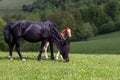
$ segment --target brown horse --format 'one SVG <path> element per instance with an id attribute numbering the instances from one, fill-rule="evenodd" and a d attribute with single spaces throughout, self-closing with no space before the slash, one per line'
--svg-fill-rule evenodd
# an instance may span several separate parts
<path id="1" fill-rule="evenodd" d="M 62 30 L 60 31 L 62 32 L 60 32 L 64 40 L 66 40 L 66 39 L 71 37 L 72 36 L 71 33 L 71 29 L 68 27 L 67 27 Z M 48 58 L 47 51 L 48 45 L 49 47 L 49 42 L 46 42 L 44 48 L 44 55 L 47 60 Z M 62 60 L 63 58 L 60 54 L 60 52 L 59 50 L 56 56 L 56 58 L 57 60 L 59 56 L 60 56 Z"/>

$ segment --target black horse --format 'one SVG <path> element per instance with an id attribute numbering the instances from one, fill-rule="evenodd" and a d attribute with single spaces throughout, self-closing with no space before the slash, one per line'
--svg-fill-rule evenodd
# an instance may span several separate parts
<path id="1" fill-rule="evenodd" d="M 21 20 L 22 21 L 17 21 L 9 23 L 4 27 L 4 31 L 3 32 L 5 41 L 9 46 L 9 58 L 12 59 L 12 51 L 15 44 L 17 46 L 15 47 L 17 52 L 18 52 L 20 59 L 24 59 L 20 52 L 20 38 L 22 38 L 30 42 L 34 42 L 32 43 L 42 41 L 41 44 L 40 51 L 38 56 L 38 60 L 41 60 L 41 55 L 43 51 L 43 48 L 47 40 L 48 42 L 49 40 L 50 45 L 51 55 L 51 59 L 54 59 L 53 50 L 53 43 L 55 43 L 58 48 L 59 49 L 61 54 L 66 62 L 70 61 L 69 60 L 68 54 L 69 52 L 69 45 L 62 37 L 60 33 L 57 29 L 55 25 L 55 24 L 48 20 L 43 22 L 36 22 Z"/>

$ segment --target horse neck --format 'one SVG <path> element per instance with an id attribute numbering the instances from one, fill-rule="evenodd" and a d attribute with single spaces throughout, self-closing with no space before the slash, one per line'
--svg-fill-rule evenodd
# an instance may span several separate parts
<path id="1" fill-rule="evenodd" d="M 54 44 L 55 43 L 59 50 L 61 51 L 62 46 L 64 42 L 64 40 L 62 36 L 54 24 L 51 24 L 50 27 L 51 30 L 50 31 L 52 32 L 52 36 L 51 34 Z"/>
<path id="2" fill-rule="evenodd" d="M 66 40 L 67 36 L 68 37 L 66 33 L 66 29 L 65 29 L 60 32 L 64 40 Z"/>
<path id="3" fill-rule="evenodd" d="M 50 29 L 51 27 L 52 35 L 53 37 L 55 42 L 58 43 L 60 42 L 58 41 L 64 40 L 62 36 L 56 28 L 57 27 L 51 26 Z"/>
<path id="4" fill-rule="evenodd" d="M 65 34 L 65 33 L 61 33 L 62 36 L 65 41 L 67 37 Z"/>

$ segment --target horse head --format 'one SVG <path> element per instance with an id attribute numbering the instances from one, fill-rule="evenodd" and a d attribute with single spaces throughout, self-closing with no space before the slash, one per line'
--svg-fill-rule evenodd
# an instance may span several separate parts
<path id="1" fill-rule="evenodd" d="M 64 28 L 62 31 L 61 29 L 61 34 L 64 39 L 66 39 L 72 37 L 71 33 L 71 29 L 68 27 Z"/>
<path id="2" fill-rule="evenodd" d="M 71 28 L 69 27 L 64 28 L 66 29 L 66 34 L 68 37 L 72 37 L 71 32 Z"/>
<path id="3" fill-rule="evenodd" d="M 65 41 L 67 40 L 63 38 L 63 37 L 59 32 L 55 26 L 56 25 L 51 25 L 51 28 L 50 26 L 52 33 L 52 38 L 54 43 L 56 43 L 56 45 L 58 48 L 60 52 L 60 53 L 65 61 L 68 62 L 69 62 L 69 56 L 68 56 L 70 49 L 69 42 Z"/>
<path id="4" fill-rule="evenodd" d="M 62 44 L 61 42 L 62 46 L 60 52 L 60 53 L 65 61 L 68 62 L 69 62 L 69 57 L 70 45 L 65 39 L 63 42 L 62 40 Z"/>

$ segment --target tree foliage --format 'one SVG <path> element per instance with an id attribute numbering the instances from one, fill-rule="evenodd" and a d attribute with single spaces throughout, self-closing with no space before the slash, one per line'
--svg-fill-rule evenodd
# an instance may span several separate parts
<path id="1" fill-rule="evenodd" d="M 72 30 L 72 36 L 73 34 L 72 40 L 75 41 L 80 40 L 84 40 L 85 37 L 82 36 L 86 36 L 88 38 L 95 35 L 108 33 L 111 32 L 118 30 L 120 30 L 120 9 L 119 4 L 120 6 L 120 1 L 118 0 L 35 0 L 33 3 L 28 5 L 24 4 L 22 10 L 23 12 L 22 12 L 18 14 L 3 16 L 3 19 L 8 22 L 18 20 L 24 19 L 28 20 L 37 21 L 42 21 L 48 19 L 52 20 L 53 22 L 57 24 L 59 30 L 60 30 L 67 26 L 70 26 Z"/>
<path id="2" fill-rule="evenodd" d="M 3 27 L 4 27 L 6 23 L 1 17 L 0 20 L 0 43 L 1 47 L 0 45 L 0 50 L 4 51 L 4 49 L 5 51 L 7 47 L 5 46 L 7 46 L 4 41 L 3 34 Z"/>
<path id="3" fill-rule="evenodd" d="M 26 15 L 24 13 L 18 16 L 17 14 L 16 17 L 18 21 L 20 19 L 18 18 L 24 16 L 23 19 L 38 21 L 40 21 L 44 20 L 49 19 L 56 23 L 58 25 L 58 29 L 60 30 L 64 28 L 66 26 L 70 26 L 72 29 L 72 35 L 74 35 L 75 36 L 71 39 L 74 40 L 80 40 L 77 37 L 79 33 L 79 30 L 78 33 L 76 29 L 78 29 L 80 27 L 81 30 L 83 24 L 89 23 L 90 27 L 93 29 L 92 32 L 92 34 L 96 35 L 98 34 L 102 34 L 114 31 L 119 30 L 119 24 L 118 19 L 119 21 L 120 17 L 119 18 L 116 16 L 120 16 L 120 9 L 118 5 L 120 4 L 120 1 L 116 0 L 37 0 L 32 3 L 34 4 L 27 5 L 23 5 L 23 9 L 22 10 L 26 12 L 30 13 L 29 16 L 25 17 Z M 87 29 L 83 31 L 82 32 L 89 34 L 85 32 L 87 31 Z M 90 35 L 91 33 L 91 32 L 89 33 Z"/>

